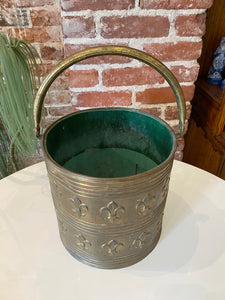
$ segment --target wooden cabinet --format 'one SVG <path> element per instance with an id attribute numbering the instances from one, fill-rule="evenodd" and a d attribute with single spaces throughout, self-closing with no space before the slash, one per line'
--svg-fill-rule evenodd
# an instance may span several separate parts
<path id="1" fill-rule="evenodd" d="M 214 0 L 214 4 L 209 10 L 207 15 L 206 34 L 203 39 L 203 47 L 202 54 L 199 60 L 200 68 L 199 77 L 196 83 L 195 95 L 192 104 L 192 112 L 190 121 L 188 131 L 185 137 L 184 161 L 210 172 L 224 179 L 225 179 L 225 90 L 222 90 L 219 86 L 208 84 L 206 81 L 207 74 L 215 51 L 219 44 L 221 37 L 225 36 L 225 17 L 224 19 L 225 4 L 225 0 Z"/>
<path id="2" fill-rule="evenodd" d="M 195 97 L 194 98 L 191 118 L 189 124 L 188 134 L 185 136 L 184 161 L 201 168 L 225 179 L 225 129 L 225 95 L 223 90 L 218 86 L 209 85 L 204 79 L 199 79 L 196 85 Z"/>

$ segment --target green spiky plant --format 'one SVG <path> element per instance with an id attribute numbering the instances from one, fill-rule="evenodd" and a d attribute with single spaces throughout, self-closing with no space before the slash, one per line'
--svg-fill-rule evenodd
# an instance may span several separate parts
<path id="1" fill-rule="evenodd" d="M 8 175 L 12 172 L 17 170 L 16 162 L 16 158 L 30 157 L 39 154 L 39 144 L 34 132 L 33 105 L 36 93 L 40 84 L 40 76 L 37 64 L 37 59 L 41 61 L 36 49 L 29 43 L 15 38 L 9 37 L 2 33 L 0 33 L 0 179 Z"/>
<path id="2" fill-rule="evenodd" d="M 10 158 L 9 157 L 9 144 L 8 139 L 7 139 L 3 130 L 2 126 L 0 126 L 0 179 L 8 175 L 9 173 L 9 162 Z"/>

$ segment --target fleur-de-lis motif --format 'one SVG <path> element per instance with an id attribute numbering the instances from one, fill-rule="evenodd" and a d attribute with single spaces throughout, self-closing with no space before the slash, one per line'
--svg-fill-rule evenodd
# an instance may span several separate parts
<path id="1" fill-rule="evenodd" d="M 76 244 L 83 249 L 88 250 L 91 245 L 92 245 L 90 241 L 89 241 L 82 235 L 75 235 L 75 236 L 78 240 Z"/>
<path id="2" fill-rule="evenodd" d="M 81 201 L 77 196 L 69 200 L 73 203 L 74 207 L 72 210 L 73 211 L 77 214 L 79 215 L 77 216 L 82 216 L 82 217 L 86 216 L 86 215 L 88 211 L 88 206 L 81 202 Z"/>
<path id="3" fill-rule="evenodd" d="M 107 254 L 111 255 L 115 255 L 115 254 L 119 253 L 124 246 L 122 243 L 119 243 L 114 240 L 110 240 L 109 242 L 101 245 L 101 247 L 105 250 Z"/>
<path id="4" fill-rule="evenodd" d="M 151 209 L 152 208 L 154 207 L 156 203 L 156 199 L 155 196 L 152 196 L 152 197 L 148 194 L 143 198 L 145 199 L 137 200 L 136 210 L 137 208 L 137 213 L 140 215 L 145 215 L 143 216 L 147 215 L 147 214 Z"/>
<path id="5" fill-rule="evenodd" d="M 104 207 L 100 208 L 100 212 L 102 215 L 105 221 L 109 221 L 111 223 L 119 223 L 121 221 L 122 213 L 123 215 L 125 211 L 124 207 L 120 206 L 119 206 L 113 201 L 112 201 L 108 203 L 106 207 Z"/>
<path id="6" fill-rule="evenodd" d="M 140 234 L 137 239 L 134 240 L 132 244 L 135 248 L 142 248 L 145 244 L 147 240 L 151 233 L 149 232 L 144 232 Z"/>

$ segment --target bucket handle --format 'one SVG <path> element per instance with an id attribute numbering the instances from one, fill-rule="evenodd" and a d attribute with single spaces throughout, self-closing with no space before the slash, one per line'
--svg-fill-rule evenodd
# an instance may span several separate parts
<path id="1" fill-rule="evenodd" d="M 184 95 L 179 83 L 175 77 L 169 69 L 165 65 L 155 58 L 148 54 L 142 51 L 133 48 L 121 46 L 114 46 L 112 45 L 108 46 L 100 46 L 87 49 L 78 52 L 66 58 L 59 63 L 47 76 L 40 87 L 37 93 L 34 104 L 34 117 L 36 137 L 40 137 L 40 123 L 42 111 L 43 102 L 46 94 L 51 85 L 56 78 L 65 70 L 74 64 L 89 58 L 98 56 L 109 55 L 117 55 L 129 57 L 133 58 L 145 63 L 153 68 L 161 74 L 168 83 L 173 91 L 175 96 L 178 108 L 179 122 L 179 134 L 181 137 L 184 132 L 184 126 L 186 114 L 186 108 Z"/>

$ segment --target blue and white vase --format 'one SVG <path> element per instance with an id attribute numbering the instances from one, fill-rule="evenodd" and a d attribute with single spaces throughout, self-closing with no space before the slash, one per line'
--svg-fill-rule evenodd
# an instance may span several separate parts
<path id="1" fill-rule="evenodd" d="M 225 37 L 222 37 L 220 41 L 220 45 L 216 50 L 214 54 L 212 64 L 210 67 L 207 78 L 207 82 L 211 84 L 220 85 L 223 79 L 221 75 L 221 73 L 223 70 L 225 66 Z"/>

